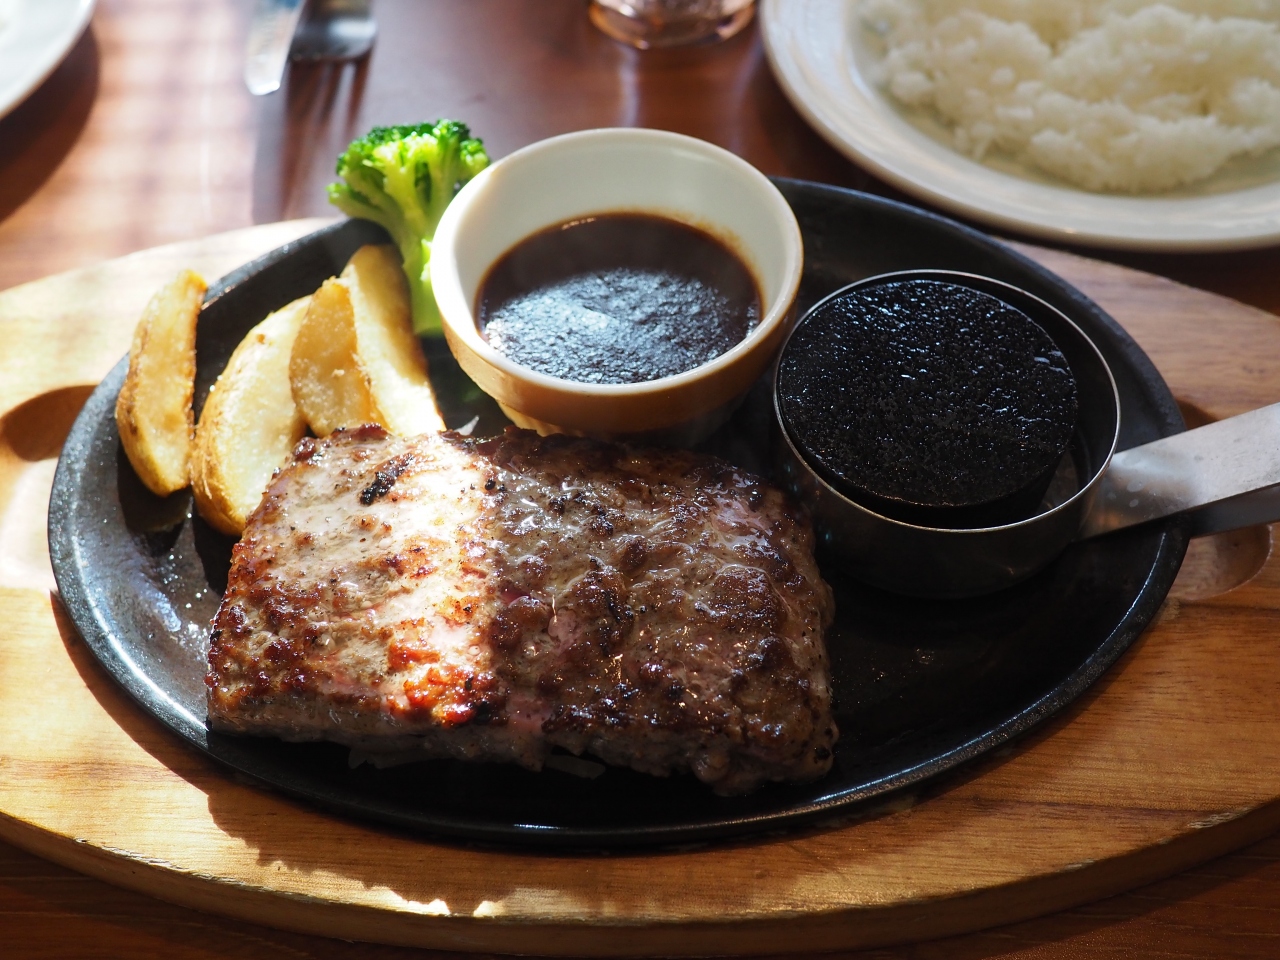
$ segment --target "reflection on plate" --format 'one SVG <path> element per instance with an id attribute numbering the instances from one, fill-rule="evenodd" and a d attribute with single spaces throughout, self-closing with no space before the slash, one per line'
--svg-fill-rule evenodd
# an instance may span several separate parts
<path id="1" fill-rule="evenodd" d="M 0 117 L 4 116 L 25 99 L 64 59 L 87 25 L 94 7 L 95 0 L 0 0 Z"/>
<path id="2" fill-rule="evenodd" d="M 686 842 L 783 828 L 856 812 L 858 804 L 952 769 L 1030 729 L 1075 699 L 1123 652 L 1151 620 L 1172 582 L 1187 546 L 1181 521 L 1160 522 L 1073 546 L 1037 577 L 1001 594 L 963 603 L 908 600 L 861 586 L 824 560 L 823 571 L 835 591 L 838 617 L 829 637 L 840 740 L 832 773 L 813 784 L 769 786 L 747 797 L 718 798 L 691 776 L 660 779 L 614 768 L 591 780 L 572 776 L 569 763 L 536 775 L 509 765 L 433 761 L 380 770 L 351 764 L 343 747 L 216 735 L 206 731 L 203 676 L 207 629 L 226 582 L 231 542 L 194 519 L 186 494 L 161 500 L 146 492 L 124 459 L 112 414 L 125 369 L 123 360 L 93 394 L 74 426 L 60 460 L 50 508 L 50 552 L 65 606 L 96 657 L 147 711 L 193 746 L 258 782 L 340 812 L 454 838 L 584 847 Z M 1166 387 L 1142 352 L 1097 306 L 1040 266 L 969 229 L 903 205 L 831 187 L 779 181 L 802 227 L 806 257 L 800 309 L 858 278 L 901 269 L 935 267 L 984 274 L 1021 286 L 1063 310 L 1095 340 L 1115 373 L 1122 404 L 1123 448 L 1181 430 L 1182 420 Z M 379 236 L 371 224 L 350 220 L 281 248 L 219 282 L 200 322 L 198 403 L 249 326 L 338 271 L 356 247 Z M 446 422 L 455 427 L 479 416 L 478 433 L 491 433 L 505 422 L 494 404 L 466 380 L 441 344 L 428 351 Z M 770 408 L 768 393 L 759 390 L 706 446 L 749 469 L 764 470 Z"/>
<path id="3" fill-rule="evenodd" d="M 1280 163 L 1274 152 L 1258 161 L 1236 165 L 1198 186 L 1159 196 L 1135 197 L 1090 193 L 1054 181 L 1012 163 L 979 163 L 952 149 L 939 125 L 903 114 L 875 84 L 869 72 L 875 54 L 864 41 L 854 0 L 764 0 L 760 18 L 773 73 L 796 108 L 837 149 L 881 178 L 926 201 L 999 228 L 1018 231 L 1059 241 L 1135 250 L 1202 251 L 1259 247 L 1280 242 Z"/>

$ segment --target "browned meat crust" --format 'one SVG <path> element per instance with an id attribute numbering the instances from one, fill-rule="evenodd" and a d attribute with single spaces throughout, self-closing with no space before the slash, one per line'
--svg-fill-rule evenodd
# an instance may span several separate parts
<path id="1" fill-rule="evenodd" d="M 829 770 L 835 738 L 824 636 L 833 602 L 813 560 L 811 529 L 779 491 L 717 459 L 679 451 L 645 450 L 514 430 L 479 442 L 449 434 L 403 439 L 366 427 L 299 445 L 293 462 L 279 473 L 234 551 L 228 589 L 214 623 L 209 655 L 209 716 L 215 729 L 306 740 L 327 739 L 375 750 L 421 749 L 422 755 L 513 761 L 537 769 L 553 746 L 656 774 L 688 769 L 723 793 L 746 792 L 766 780 L 811 779 Z"/>

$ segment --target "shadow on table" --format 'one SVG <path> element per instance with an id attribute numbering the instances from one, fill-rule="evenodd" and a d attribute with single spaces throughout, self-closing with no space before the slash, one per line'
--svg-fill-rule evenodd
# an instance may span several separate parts
<path id="1" fill-rule="evenodd" d="M 333 162 L 349 141 L 362 134 L 359 117 L 369 73 L 370 56 L 349 62 L 290 63 L 281 92 L 264 100 L 254 167 L 252 213 L 255 224 L 309 215 L 323 199 L 303 195 L 311 183 L 331 179 Z"/>
<path id="2" fill-rule="evenodd" d="M 91 25 L 73 48 L 63 63 L 20 105 L 0 122 L 0 221 L 4 220 L 37 191 L 64 159 L 80 136 L 97 97 L 100 71 L 100 51 Z"/>

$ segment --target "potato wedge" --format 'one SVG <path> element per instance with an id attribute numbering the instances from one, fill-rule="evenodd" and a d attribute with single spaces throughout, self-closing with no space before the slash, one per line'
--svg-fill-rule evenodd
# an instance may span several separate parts
<path id="1" fill-rule="evenodd" d="M 366 245 L 353 255 L 340 277 L 349 287 L 355 314 L 359 360 L 384 426 L 393 433 L 406 436 L 442 430 L 444 426 L 427 374 L 427 364 L 417 337 L 413 332 L 410 298 L 399 252 L 392 246 Z"/>
<path id="2" fill-rule="evenodd" d="M 289 371 L 294 401 L 312 430 L 319 436 L 325 436 L 340 427 L 380 421 L 380 414 L 358 359 L 356 321 L 350 290 L 345 282 L 335 278 L 326 281 L 313 296 L 302 326 L 294 343 Z"/>
<path id="3" fill-rule="evenodd" d="M 340 277 L 326 282 L 313 298 L 306 320 L 295 342 L 290 371 L 295 400 L 315 434 L 324 436 L 336 429 L 376 421 L 393 433 L 409 435 L 444 429 L 428 379 L 425 359 L 412 329 L 409 293 L 394 247 L 366 246 L 357 251 Z"/>
<path id="4" fill-rule="evenodd" d="M 269 315 L 243 338 L 210 392 L 197 425 L 191 466 L 193 495 L 200 515 L 222 533 L 239 536 L 249 515 L 259 504 L 272 476 L 306 432 L 306 422 L 294 403 L 289 373 L 294 342 L 306 316 L 311 297 L 304 297 Z"/>
<path id="5" fill-rule="evenodd" d="M 125 382 L 117 398 L 115 414 L 121 440 L 128 459 L 144 484 L 157 495 L 168 495 L 187 486 L 193 430 L 192 405 L 196 365 L 195 354 L 196 325 L 206 290 L 206 282 L 192 271 L 184 270 L 151 298 L 135 330 Z"/>

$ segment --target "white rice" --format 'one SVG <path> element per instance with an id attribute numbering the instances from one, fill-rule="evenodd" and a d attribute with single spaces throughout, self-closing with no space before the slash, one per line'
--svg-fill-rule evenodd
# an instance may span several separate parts
<path id="1" fill-rule="evenodd" d="M 995 150 L 1087 189 L 1135 193 L 1161 191 L 1208 178 L 1233 157 L 1258 156 L 1280 144 L 1280 0 L 860 0 L 861 22 L 885 42 L 878 80 L 902 105 L 934 112 L 953 132 L 955 148 L 977 159 Z"/>

